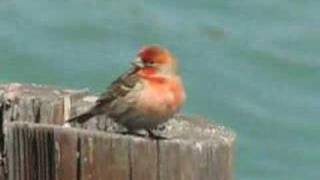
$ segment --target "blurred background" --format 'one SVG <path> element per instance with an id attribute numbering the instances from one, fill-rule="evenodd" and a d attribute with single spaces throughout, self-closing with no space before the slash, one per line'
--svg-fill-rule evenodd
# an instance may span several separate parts
<path id="1" fill-rule="evenodd" d="M 147 1 L 141 0 L 131 1 L 79 0 L 33 1 L 12 0 L 0 2 L 0 83 L 13 82 L 31 82 L 71 88 L 88 88 L 95 93 L 102 92 L 111 81 L 127 69 L 137 50 L 145 44 L 156 43 L 168 47 L 179 59 L 189 99 L 183 111 L 187 114 L 200 114 L 215 122 L 231 128 L 237 132 L 235 172 L 235 180 L 283 180 L 320 179 L 320 149 L 320 79 L 320 0 L 271 0 L 267 1 L 249 0 L 236 1 L 226 0 L 170 1 Z"/>

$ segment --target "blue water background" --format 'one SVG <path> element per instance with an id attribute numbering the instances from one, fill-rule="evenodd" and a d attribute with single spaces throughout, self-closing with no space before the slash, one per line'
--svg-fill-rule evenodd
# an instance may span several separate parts
<path id="1" fill-rule="evenodd" d="M 247 0 L 149 1 L 138 0 L 134 1 L 79 0 L 33 1 L 12 0 L 0 2 L 0 82 L 31 82 L 73 88 L 89 88 L 96 93 L 101 92 L 111 81 L 128 68 L 128 64 L 134 57 L 136 52 L 142 45 L 156 43 L 168 47 L 179 58 L 188 96 L 188 101 L 183 111 L 188 114 L 199 114 L 233 129 L 237 134 L 235 169 L 235 180 L 299 180 L 320 179 L 320 67 L 320 0 Z"/>

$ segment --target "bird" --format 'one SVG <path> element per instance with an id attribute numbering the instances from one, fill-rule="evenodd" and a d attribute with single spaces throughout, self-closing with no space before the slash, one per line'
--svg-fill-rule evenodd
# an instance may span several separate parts
<path id="1" fill-rule="evenodd" d="M 128 130 L 129 134 L 138 130 L 146 130 L 151 138 L 157 136 L 151 131 L 171 118 L 181 109 L 186 99 L 186 95 L 184 86 L 178 70 L 178 63 L 175 57 L 168 49 L 158 45 L 148 45 L 141 48 L 138 52 L 135 59 L 131 63 L 131 68 L 112 82 L 104 93 L 102 93 L 93 106 L 87 111 L 66 121 L 68 123 L 77 122 L 81 124 L 87 121 L 94 116 L 105 114 L 119 124 L 123 126 Z"/>

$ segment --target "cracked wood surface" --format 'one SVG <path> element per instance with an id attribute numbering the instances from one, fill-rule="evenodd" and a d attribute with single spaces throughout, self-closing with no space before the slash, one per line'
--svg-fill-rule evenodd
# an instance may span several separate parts
<path id="1" fill-rule="evenodd" d="M 122 128 L 104 116 L 95 117 L 90 122 L 83 125 L 76 125 L 72 128 L 65 128 L 61 127 L 65 120 L 88 109 L 94 103 L 95 97 L 90 95 L 86 91 L 72 90 L 59 90 L 45 86 L 33 85 L 9 84 L 0 86 L 0 120 L 1 124 L 0 143 L 2 152 L 7 158 L 8 175 L 4 176 L 5 168 L 0 168 L 0 179 L 20 180 L 37 179 L 41 180 L 52 179 L 97 180 L 101 179 L 132 180 L 232 180 L 233 148 L 235 135 L 229 130 L 217 125 L 211 124 L 199 117 L 190 117 L 179 115 L 163 125 L 157 132 L 164 136 L 168 137 L 168 140 L 152 140 L 148 138 L 117 134 Z"/>

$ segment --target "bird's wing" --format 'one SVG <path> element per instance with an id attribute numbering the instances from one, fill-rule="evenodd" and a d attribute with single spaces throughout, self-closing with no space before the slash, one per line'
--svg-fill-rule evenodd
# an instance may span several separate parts
<path id="1" fill-rule="evenodd" d="M 137 69 L 136 68 L 132 68 L 127 72 L 122 75 L 117 79 L 111 83 L 112 84 L 108 87 L 106 92 L 100 95 L 99 99 L 96 102 L 96 108 L 102 110 L 103 112 L 106 108 L 108 109 L 111 104 L 118 104 L 113 101 L 116 101 L 125 98 L 137 85 L 139 83 L 139 79 L 137 75 L 136 74 Z"/>
<path id="2" fill-rule="evenodd" d="M 68 123 L 75 122 L 83 123 L 85 122 L 92 117 L 96 115 L 105 113 L 109 113 L 109 115 L 119 115 L 128 110 L 131 106 L 129 98 L 132 91 L 139 83 L 139 79 L 136 74 L 137 69 L 134 69 L 134 68 L 129 70 L 129 71 L 122 75 L 117 79 L 108 87 L 106 92 L 102 94 L 101 95 L 96 102 L 95 106 L 94 106 L 88 111 L 78 116 L 72 118 L 67 121 Z"/>

